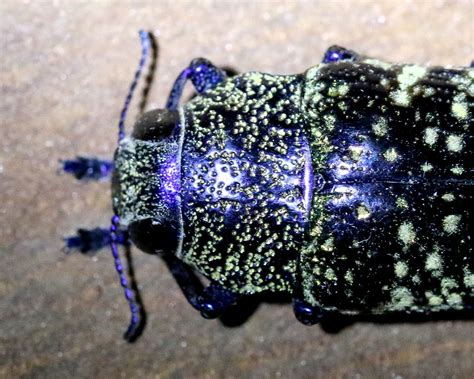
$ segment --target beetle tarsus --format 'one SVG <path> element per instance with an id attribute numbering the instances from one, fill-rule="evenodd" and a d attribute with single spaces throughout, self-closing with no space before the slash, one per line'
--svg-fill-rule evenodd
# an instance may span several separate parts
<path id="1" fill-rule="evenodd" d="M 169 110 L 173 110 L 177 109 L 185 85 L 188 79 L 190 79 L 198 93 L 202 93 L 213 88 L 218 84 L 224 80 L 226 76 L 225 71 L 217 67 L 207 60 L 203 58 L 198 58 L 193 60 L 187 68 L 183 70 L 176 80 L 172 88 L 168 98 L 166 108 Z"/>
<path id="2" fill-rule="evenodd" d="M 162 257 L 190 305 L 201 313 L 204 318 L 211 319 L 219 317 L 226 309 L 236 303 L 237 299 L 236 294 L 216 283 L 212 283 L 205 289 L 201 282 L 190 267 L 189 267 L 174 256 L 163 253 Z"/>
<path id="3" fill-rule="evenodd" d="M 176 257 L 168 254 L 164 254 L 161 256 L 164 261 L 190 305 L 195 309 L 200 310 L 200 301 L 199 303 L 200 295 L 203 290 L 203 285 L 194 273 L 191 268 L 186 265 Z"/>
<path id="4" fill-rule="evenodd" d="M 92 157 L 91 158 L 79 156 L 75 159 L 67 160 L 61 160 L 63 171 L 72 175 L 79 180 L 99 180 L 104 179 L 109 177 L 113 169 L 113 162 Z"/>
<path id="5" fill-rule="evenodd" d="M 85 255 L 93 256 L 99 250 L 110 244 L 110 231 L 107 229 L 98 227 L 93 229 L 78 229 L 76 235 L 71 236 L 64 238 L 66 252 L 77 251 Z M 126 232 L 122 231 L 117 232 L 116 242 L 122 245 L 126 244 L 127 239 L 126 236 Z"/>

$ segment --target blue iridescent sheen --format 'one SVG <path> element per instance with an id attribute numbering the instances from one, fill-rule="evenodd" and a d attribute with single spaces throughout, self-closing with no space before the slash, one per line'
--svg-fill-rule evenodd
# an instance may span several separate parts
<path id="1" fill-rule="evenodd" d="M 98 227 L 93 229 L 78 229 L 78 230 L 76 235 L 65 238 L 66 251 L 78 251 L 85 255 L 94 255 L 98 251 L 111 243 L 110 230 L 108 229 Z M 115 240 L 116 244 L 125 245 L 127 242 L 127 233 L 121 230 L 117 230 Z"/>
<path id="2" fill-rule="evenodd" d="M 203 58 L 193 60 L 176 79 L 164 108 L 144 113 L 135 124 L 133 133 L 126 138 L 123 123 L 150 47 L 149 35 L 142 32 L 142 56 L 119 119 L 119 145 L 115 153 L 112 195 L 115 214 L 109 230 L 95 229 L 65 240 L 70 249 L 95 250 L 109 243 L 123 290 L 130 307 L 131 319 L 125 338 L 130 341 L 137 337 L 143 314 L 139 299 L 129 285 L 118 251 L 118 244 L 127 243 L 126 234 L 121 238 L 119 226 L 126 229 L 131 241 L 142 251 L 161 256 L 189 303 L 206 318 L 217 318 L 247 295 L 280 294 L 292 296 L 295 317 L 304 324 L 311 325 L 338 314 L 349 315 L 431 312 L 472 309 L 473 266 L 471 241 L 472 209 L 461 204 L 472 200 L 472 115 L 472 69 L 427 68 L 415 65 L 391 64 L 366 57 L 339 46 L 329 47 L 321 63 L 302 74 L 279 75 L 251 72 L 227 78 L 224 71 Z M 179 103 L 188 79 L 198 94 L 185 104 Z M 70 160 L 64 169 L 72 173 L 80 172 Z M 204 287 L 198 273 L 210 281 Z"/>
<path id="3" fill-rule="evenodd" d="M 109 177 L 113 169 L 113 162 L 92 157 L 91 158 L 78 156 L 76 159 L 68 160 L 64 160 L 61 162 L 63 166 L 63 171 L 72 175 L 79 180 L 100 180 Z"/>
<path id="4" fill-rule="evenodd" d="M 229 306 L 236 303 L 238 296 L 231 291 L 215 283 L 210 283 L 212 284 L 205 288 L 201 296 L 200 300 L 199 309 L 202 316 L 209 319 L 216 318 L 220 316 Z"/>
<path id="5" fill-rule="evenodd" d="M 195 87 L 195 88 L 198 93 L 202 93 L 208 89 L 215 87 L 219 83 L 223 81 L 225 77 L 225 72 L 211 64 L 208 60 L 200 58 L 192 61 L 189 67 L 183 70 L 176 80 L 170 92 L 166 106 L 167 110 L 173 110 L 177 109 L 185 85 L 188 79 L 190 79 Z"/>
<path id="6" fill-rule="evenodd" d="M 296 319 L 305 325 L 312 325 L 319 322 L 323 317 L 324 314 L 319 307 L 314 307 L 303 301 L 297 298 L 293 302 L 293 308 Z"/>
<path id="7" fill-rule="evenodd" d="M 358 56 L 359 55 L 352 51 L 342 47 L 335 45 L 327 49 L 322 61 L 324 63 L 331 63 L 340 61 L 344 60 L 351 61 L 357 60 Z"/>

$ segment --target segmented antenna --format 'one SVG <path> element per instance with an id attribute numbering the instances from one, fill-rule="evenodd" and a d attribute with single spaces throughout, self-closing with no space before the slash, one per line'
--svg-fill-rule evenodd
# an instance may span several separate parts
<path id="1" fill-rule="evenodd" d="M 148 96 L 153 83 L 156 71 L 157 64 L 158 50 L 158 45 L 155 37 L 152 32 L 148 33 L 150 44 L 148 70 L 147 75 L 143 78 L 144 83 L 142 91 L 141 100 L 138 106 L 138 113 L 142 114 L 144 111 L 148 101 Z"/>
<path id="2" fill-rule="evenodd" d="M 139 32 L 141 43 L 142 51 L 140 60 L 132 82 L 131 84 L 122 109 L 118 126 L 119 131 L 118 138 L 119 143 L 125 136 L 125 121 L 128 109 L 138 82 L 141 75 L 148 56 L 151 43 L 150 33 L 142 30 Z"/>
<path id="3" fill-rule="evenodd" d="M 130 306 L 131 318 L 130 323 L 124 335 L 124 339 L 130 341 L 134 339 L 135 333 L 139 324 L 139 307 L 134 298 L 134 294 L 128 283 L 118 251 L 117 232 L 119 224 L 119 217 L 115 215 L 111 218 L 110 235 L 110 243 L 112 255 L 114 259 L 115 268 L 120 278 L 120 283 L 124 290 L 125 297 Z"/>
<path id="4" fill-rule="evenodd" d="M 110 232 L 110 245 L 112 254 L 114 259 L 115 267 L 120 279 L 121 286 L 123 287 L 126 300 L 129 304 L 131 315 L 130 323 L 124 337 L 128 342 L 132 342 L 136 339 L 140 324 L 140 309 L 133 292 L 127 280 L 118 251 L 119 235 L 118 230 L 120 219 L 116 213 L 111 219 Z M 144 31 L 139 31 L 140 36 L 142 51 L 140 60 L 132 82 L 131 84 L 122 109 L 118 126 L 118 143 L 125 137 L 125 121 L 128 109 L 148 56 L 151 43 L 151 38 L 148 32 Z"/>

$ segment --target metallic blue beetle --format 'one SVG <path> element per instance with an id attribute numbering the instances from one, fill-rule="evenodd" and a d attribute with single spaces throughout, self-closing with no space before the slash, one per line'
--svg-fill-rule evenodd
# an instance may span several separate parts
<path id="1" fill-rule="evenodd" d="M 117 249 L 125 230 L 134 244 L 145 252 L 162 256 L 192 306 L 209 318 L 217 317 L 242 296 L 260 293 L 291 294 L 297 319 L 311 325 L 330 314 L 413 314 L 472 310 L 474 302 L 473 207 L 473 152 L 474 70 L 391 64 L 359 55 L 339 47 L 331 47 L 321 63 L 301 74 L 284 76 L 252 72 L 230 77 L 204 59 L 195 59 L 177 78 L 165 109 L 146 112 L 138 121 L 131 136 L 125 136 L 124 123 L 126 111 L 150 46 L 149 34 L 141 33 L 144 52 L 120 121 L 118 146 L 113 163 L 113 204 L 115 213 L 110 233 L 103 231 L 102 239 L 89 235 L 94 250 L 109 241 L 132 313 L 132 321 L 125 338 L 133 339 L 139 324 L 139 308 L 124 276 Z M 199 94 L 183 106 L 178 105 L 185 84 L 190 79 Z M 75 173 L 87 171 L 78 161 L 65 161 L 65 170 Z M 204 289 L 193 272 L 198 271 L 211 281 Z M 70 247 L 80 247 L 85 237 L 67 240 Z M 89 178 L 105 176 L 92 169 Z"/>

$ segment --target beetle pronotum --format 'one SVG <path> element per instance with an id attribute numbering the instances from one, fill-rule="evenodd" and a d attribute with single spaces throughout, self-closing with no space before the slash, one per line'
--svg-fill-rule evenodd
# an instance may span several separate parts
<path id="1" fill-rule="evenodd" d="M 111 231 L 100 238 L 87 233 L 68 240 L 68 245 L 86 250 L 100 246 L 110 240 L 117 268 L 133 313 L 128 338 L 138 325 L 138 309 L 121 270 L 116 243 L 124 240 L 124 230 L 136 246 L 146 252 L 162 256 L 192 306 L 206 317 L 217 317 L 243 295 L 266 292 L 291 294 L 297 319 L 308 325 L 334 313 L 354 314 L 421 313 L 472 309 L 474 292 L 473 223 L 473 156 L 474 68 L 425 67 L 411 64 L 391 64 L 371 59 L 339 47 L 330 47 L 322 62 L 299 75 L 275 75 L 253 72 L 230 77 L 205 59 L 194 59 L 176 80 L 165 108 L 147 112 L 138 121 L 131 136 L 125 136 L 123 120 L 149 47 L 149 34 L 141 33 L 144 53 L 121 118 L 118 145 L 113 164 L 113 203 L 115 211 Z M 93 160 L 87 164 L 66 160 L 65 170 L 94 177 L 111 171 Z M 199 94 L 187 103 L 179 105 L 183 87 L 189 78 Z M 194 270 L 210 279 L 210 285 L 204 289 L 195 281 Z M 98 175 L 94 164 L 104 170 Z"/>

